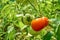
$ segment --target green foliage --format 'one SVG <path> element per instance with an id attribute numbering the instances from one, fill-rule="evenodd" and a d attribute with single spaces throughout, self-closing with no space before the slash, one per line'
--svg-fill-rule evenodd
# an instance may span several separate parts
<path id="1" fill-rule="evenodd" d="M 59 39 L 60 36 L 59 37 L 60 34 L 59 30 L 60 32 L 60 24 L 57 29 L 56 36 L 57 40 L 60 40 L 60 37 Z"/>
<path id="2" fill-rule="evenodd" d="M 0 40 L 60 40 L 60 0 L 0 0 Z M 31 21 L 36 18 L 43 17 L 41 16 L 45 16 L 49 18 L 49 22 L 50 21 L 48 26 L 42 30 L 38 32 L 36 32 L 30 28 L 31 26 Z M 50 27 L 52 28 L 49 28 Z"/>
<path id="3" fill-rule="evenodd" d="M 48 32 L 43 38 L 43 40 L 50 40 L 52 36 L 52 33 Z"/>

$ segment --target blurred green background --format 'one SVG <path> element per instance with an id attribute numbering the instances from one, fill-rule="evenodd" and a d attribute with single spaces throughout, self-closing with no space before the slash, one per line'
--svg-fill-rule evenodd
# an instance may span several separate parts
<path id="1" fill-rule="evenodd" d="M 0 0 L 0 40 L 60 40 L 60 0 Z M 48 17 L 50 21 L 51 21 L 47 27 L 38 32 L 35 32 L 35 31 L 31 29 L 31 24 L 30 24 L 32 20 L 40 17 L 43 17 L 44 16 Z"/>

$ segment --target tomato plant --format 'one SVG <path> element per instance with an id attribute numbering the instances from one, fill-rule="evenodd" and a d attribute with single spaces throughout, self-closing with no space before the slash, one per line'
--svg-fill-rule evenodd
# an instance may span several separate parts
<path id="1" fill-rule="evenodd" d="M 60 0 L 0 0 L 0 40 L 60 40 Z"/>
<path id="2" fill-rule="evenodd" d="M 34 19 L 34 16 L 30 14 L 25 14 L 27 15 L 23 16 L 23 23 L 26 25 L 30 25 L 32 20 Z"/>

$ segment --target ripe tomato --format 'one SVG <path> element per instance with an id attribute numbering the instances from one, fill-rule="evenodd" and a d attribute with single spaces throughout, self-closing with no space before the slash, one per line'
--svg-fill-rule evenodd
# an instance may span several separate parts
<path id="1" fill-rule="evenodd" d="M 46 17 L 41 17 L 43 18 L 38 18 L 34 20 L 32 20 L 31 25 L 32 29 L 36 31 L 40 31 L 42 29 L 46 26 L 48 25 L 48 18 Z"/>

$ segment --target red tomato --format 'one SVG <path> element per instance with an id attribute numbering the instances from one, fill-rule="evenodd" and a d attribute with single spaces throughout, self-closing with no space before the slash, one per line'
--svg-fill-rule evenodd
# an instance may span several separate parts
<path id="1" fill-rule="evenodd" d="M 36 31 L 39 31 L 48 25 L 48 18 L 46 17 L 41 17 L 43 18 L 38 18 L 34 20 L 32 20 L 31 25 L 32 29 Z"/>

